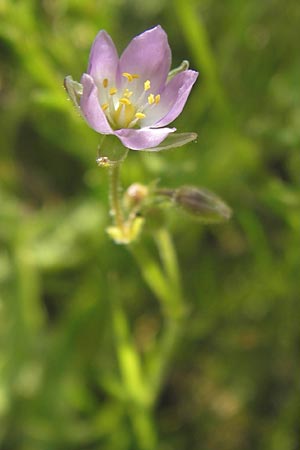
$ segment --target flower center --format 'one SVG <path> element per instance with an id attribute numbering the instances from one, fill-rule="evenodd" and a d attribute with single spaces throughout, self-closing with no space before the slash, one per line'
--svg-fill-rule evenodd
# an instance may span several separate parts
<path id="1" fill-rule="evenodd" d="M 137 81 L 140 77 L 138 74 L 132 74 L 125 72 L 121 74 L 126 80 L 122 90 L 119 91 L 115 86 L 111 85 L 108 79 L 104 78 L 100 87 L 99 92 L 101 107 L 105 114 L 109 122 L 114 129 L 128 128 L 132 128 L 136 126 L 141 126 L 141 121 L 146 118 L 146 113 L 149 108 L 152 108 L 160 102 L 160 95 L 151 93 L 150 94 L 151 84 L 150 80 L 146 80 L 143 84 L 143 89 L 141 93 L 141 88 Z"/>

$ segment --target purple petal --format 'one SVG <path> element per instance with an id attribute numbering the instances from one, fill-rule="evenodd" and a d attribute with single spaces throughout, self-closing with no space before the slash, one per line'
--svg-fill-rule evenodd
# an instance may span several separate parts
<path id="1" fill-rule="evenodd" d="M 113 81 L 111 82 L 115 84 L 115 79 L 119 60 L 117 51 L 113 42 L 110 36 L 102 29 L 97 35 L 94 41 L 90 52 L 88 69 L 87 72 L 89 74 L 94 78 L 96 82 L 102 82 L 106 78 Z"/>
<path id="2" fill-rule="evenodd" d="M 192 70 L 188 70 L 178 74 L 172 78 L 161 93 L 160 102 L 158 105 L 153 106 L 152 110 L 146 113 L 146 119 L 143 120 L 143 125 L 149 125 L 157 127 L 164 127 L 177 118 L 180 113 L 181 113 L 186 102 L 192 87 L 198 77 L 198 73 Z"/>
<path id="3" fill-rule="evenodd" d="M 151 81 L 151 92 L 156 93 L 158 92 L 160 87 L 165 83 L 170 68 L 171 60 L 171 51 L 168 42 L 167 36 L 164 30 L 159 26 L 148 30 L 137 36 L 132 40 L 124 51 L 120 59 L 120 73 L 127 72 L 133 74 L 138 74 L 140 77 L 138 81 L 142 90 L 144 81 L 149 80 Z"/>
<path id="4" fill-rule="evenodd" d="M 143 129 L 123 129 L 115 131 L 114 134 L 120 139 L 124 146 L 130 149 L 135 150 L 144 150 L 159 145 L 168 135 L 177 130 L 174 128 L 165 128 L 157 129 L 145 128 Z"/>
<path id="5" fill-rule="evenodd" d="M 98 91 L 93 79 L 89 74 L 83 74 L 81 81 L 83 88 L 83 92 L 80 103 L 80 107 L 83 115 L 86 120 L 91 127 L 96 131 L 103 134 L 112 134 L 113 132 L 99 103 L 98 96 Z"/>

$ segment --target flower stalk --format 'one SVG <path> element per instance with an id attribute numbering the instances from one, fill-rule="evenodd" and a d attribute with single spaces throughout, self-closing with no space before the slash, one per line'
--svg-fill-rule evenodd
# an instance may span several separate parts
<path id="1" fill-rule="evenodd" d="M 113 225 L 108 227 L 106 231 L 115 242 L 119 244 L 128 244 L 133 241 L 136 240 L 140 233 L 144 222 L 143 218 L 136 215 L 135 210 L 131 210 L 125 218 L 123 208 L 123 202 L 121 196 L 122 191 L 120 181 L 120 175 L 121 161 L 115 162 L 109 165 L 109 176 L 110 180 L 109 187 L 110 213 L 114 219 Z"/>
<path id="2" fill-rule="evenodd" d="M 154 258 L 140 245 L 133 245 L 129 247 L 134 257 L 141 272 L 142 277 L 159 302 L 163 315 L 163 331 L 155 346 L 154 351 L 148 357 L 147 383 L 152 407 L 155 406 L 159 393 L 160 393 L 171 365 L 175 351 L 183 331 L 188 308 L 185 303 L 181 281 L 180 270 L 173 242 L 169 233 L 165 228 L 160 228 L 155 235 L 155 240 L 158 252 L 160 256 L 160 263 Z"/>
<path id="3" fill-rule="evenodd" d="M 121 231 L 119 232 L 124 233 L 124 217 L 121 204 L 121 197 L 120 174 L 120 167 L 121 163 L 118 162 L 110 165 L 109 170 L 110 192 L 110 213 L 112 217 L 113 215 L 115 226 Z"/>

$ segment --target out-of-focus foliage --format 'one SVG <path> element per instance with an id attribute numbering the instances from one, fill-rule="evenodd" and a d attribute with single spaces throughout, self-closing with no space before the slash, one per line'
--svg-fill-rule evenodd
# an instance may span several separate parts
<path id="1" fill-rule="evenodd" d="M 158 179 L 163 187 L 175 188 L 181 185 L 205 186 L 223 196 L 235 212 L 232 220 L 226 225 L 202 226 L 177 211 L 167 211 L 168 226 L 174 237 L 182 271 L 184 290 L 190 309 L 186 329 L 155 411 L 160 450 L 204 449 L 209 450 L 297 450 L 300 438 L 299 346 L 300 194 L 300 3 L 296 0 L 200 0 L 196 1 L 136 0 L 0 0 L 0 300 L 0 448 L 4 450 L 66 450 L 89 449 L 126 450 L 138 448 L 127 416 L 128 406 L 120 385 L 111 327 L 111 301 L 118 295 L 130 317 L 135 340 L 142 354 L 150 348 L 161 327 L 160 313 L 155 298 L 144 283 L 134 259 L 126 249 L 111 242 L 105 232 L 108 223 L 107 172 L 95 164 L 99 137 L 77 116 L 62 87 L 65 74 L 79 80 L 87 64 L 89 48 L 99 28 L 110 32 L 121 51 L 132 37 L 159 22 L 167 31 L 173 54 L 174 67 L 189 58 L 191 66 L 201 74 L 182 116 L 175 122 L 180 132 L 197 131 L 199 140 L 177 150 L 156 154 L 130 153 L 122 168 L 125 187 L 136 181 L 147 184 Z M 141 236 L 152 252 L 151 229 Z"/>

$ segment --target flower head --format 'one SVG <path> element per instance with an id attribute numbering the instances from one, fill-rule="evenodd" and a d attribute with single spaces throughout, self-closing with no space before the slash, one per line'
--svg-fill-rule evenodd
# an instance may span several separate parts
<path id="1" fill-rule="evenodd" d="M 81 81 L 82 89 L 78 88 L 77 93 L 80 98 L 79 105 L 82 115 L 90 126 L 99 133 L 106 135 L 112 134 L 118 137 L 125 147 L 135 150 L 141 150 L 156 147 L 171 133 L 177 129 L 165 127 L 180 114 L 185 104 L 191 89 L 198 75 L 196 71 L 185 69 L 168 78 L 171 62 L 171 52 L 165 32 L 159 25 L 135 37 L 129 44 L 120 57 L 111 38 L 105 31 L 101 30 L 96 37 L 91 49 L 87 73 L 83 74 Z"/>

